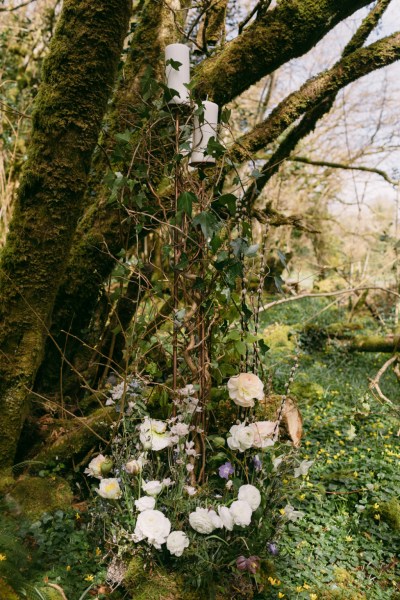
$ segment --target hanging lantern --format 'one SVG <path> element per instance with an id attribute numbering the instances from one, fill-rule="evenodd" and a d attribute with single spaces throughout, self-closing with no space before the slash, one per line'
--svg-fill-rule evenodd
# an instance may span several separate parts
<path id="1" fill-rule="evenodd" d="M 193 167 L 204 165 L 212 165 L 216 162 L 214 157 L 206 153 L 207 147 L 210 140 L 213 136 L 217 140 L 218 112 L 218 106 L 216 103 L 209 101 L 203 101 L 204 111 L 203 115 L 204 119 L 200 124 L 199 117 L 195 116 L 194 119 L 194 123 L 192 147 L 192 153 L 190 159 L 190 165 Z"/>
<path id="2" fill-rule="evenodd" d="M 186 85 L 190 83 L 190 52 L 189 47 L 183 44 L 174 43 L 165 47 L 166 75 L 166 84 L 169 89 L 173 89 L 179 93 L 179 96 L 175 95 L 169 102 L 169 104 L 186 105 L 190 103 L 189 92 Z M 181 63 L 175 65 L 174 63 Z"/>

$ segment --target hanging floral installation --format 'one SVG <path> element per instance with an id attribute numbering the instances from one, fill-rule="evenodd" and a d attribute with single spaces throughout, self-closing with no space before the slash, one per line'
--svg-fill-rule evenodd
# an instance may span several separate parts
<path id="1" fill-rule="evenodd" d="M 175 43 L 166 49 L 166 85 L 161 90 L 148 83 L 158 112 L 168 123 L 170 139 L 164 143 L 171 155 L 170 185 L 166 195 L 171 206 L 163 225 L 163 253 L 168 266 L 165 284 L 170 289 L 172 318 L 166 320 L 161 342 L 165 352 L 162 384 L 138 368 L 142 357 L 132 354 L 128 370 L 119 378 L 114 374 L 106 403 L 116 409 L 112 445 L 90 461 L 84 473 L 96 480 L 93 522 L 102 525 L 110 555 L 124 565 L 137 558 L 148 572 L 162 566 L 182 574 L 191 586 L 211 594 L 217 575 L 224 571 L 238 584 L 263 589 L 271 578 L 270 559 L 278 550 L 279 527 L 286 520 L 295 520 L 303 516 L 288 501 L 281 479 L 299 469 L 304 477 L 312 463 L 298 465 L 295 448 L 301 436 L 301 420 L 290 396 L 290 386 L 299 363 L 297 347 L 283 395 L 272 394 L 269 378 L 268 349 L 259 330 L 266 262 L 265 244 L 253 243 L 251 219 L 240 192 L 240 181 L 232 193 L 222 195 L 220 182 L 229 159 L 218 137 L 218 106 L 212 102 L 195 100 L 190 97 L 189 50 L 185 45 Z M 142 327 L 141 340 L 148 340 L 148 322 Z M 151 339 L 142 351 L 151 361 Z M 281 441 L 283 420 L 290 435 Z M 296 427 L 290 426 L 290 411 L 295 415 Z M 150 190 L 161 204 L 162 199 L 158 191 Z M 226 126 L 230 115 L 220 115 Z M 136 338 L 131 331 L 132 347 Z"/>

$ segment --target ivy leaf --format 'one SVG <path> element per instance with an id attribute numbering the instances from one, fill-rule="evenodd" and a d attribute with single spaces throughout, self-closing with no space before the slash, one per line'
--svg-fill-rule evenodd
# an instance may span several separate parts
<path id="1" fill-rule="evenodd" d="M 224 108 L 221 113 L 220 121 L 223 123 L 227 124 L 229 122 L 231 115 L 231 110 L 226 108 Z"/>
<path id="2" fill-rule="evenodd" d="M 132 135 L 132 134 L 129 130 L 125 130 L 125 132 L 115 134 L 115 139 L 118 141 L 128 143 L 130 142 Z"/>
<path id="3" fill-rule="evenodd" d="M 206 154 L 211 156 L 215 158 L 218 158 L 224 155 L 225 151 L 225 147 L 213 136 L 209 139 L 207 146 Z"/>
<path id="4" fill-rule="evenodd" d="M 166 66 L 170 65 L 174 70 L 179 71 L 180 66 L 182 66 L 182 63 L 178 61 L 176 61 L 171 58 L 166 61 Z"/>
<path id="5" fill-rule="evenodd" d="M 287 264 L 285 254 L 283 253 L 278 249 L 277 251 L 280 261 L 285 268 L 287 267 Z"/>
<path id="6" fill-rule="evenodd" d="M 227 193 L 229 194 L 224 194 L 217 198 L 213 203 L 213 208 L 217 209 L 218 208 L 225 206 L 232 217 L 235 214 L 237 198 L 234 194 L 231 194 Z"/>
<path id="7" fill-rule="evenodd" d="M 284 283 L 283 279 L 278 275 L 279 276 L 275 276 L 274 279 L 275 285 L 279 292 L 283 294 L 284 292 L 282 286 Z"/>
<path id="8" fill-rule="evenodd" d="M 261 353 L 264 354 L 271 348 L 266 344 L 264 340 L 260 339 L 258 342 L 258 345 Z"/>
<path id="9" fill-rule="evenodd" d="M 207 211 L 203 211 L 195 216 L 192 222 L 193 227 L 200 226 L 205 239 L 210 242 L 215 232 L 219 230 L 220 226 L 218 221 L 216 217 L 213 213 Z"/>
<path id="10" fill-rule="evenodd" d="M 259 248 L 259 244 L 255 244 L 248 246 L 243 252 L 244 256 L 249 257 L 253 257 L 256 255 Z"/>
<path id="11" fill-rule="evenodd" d="M 182 192 L 178 198 L 177 202 L 177 206 L 178 210 L 186 214 L 190 217 L 192 216 L 192 208 L 193 204 L 197 199 L 193 193 L 189 192 Z"/>

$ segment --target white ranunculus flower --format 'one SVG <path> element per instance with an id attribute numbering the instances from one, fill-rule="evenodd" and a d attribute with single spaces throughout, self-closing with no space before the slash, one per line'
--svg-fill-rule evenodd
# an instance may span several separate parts
<path id="1" fill-rule="evenodd" d="M 119 484 L 118 480 L 115 478 L 111 478 L 107 479 L 103 479 L 100 481 L 99 488 L 95 491 L 102 497 L 108 499 L 119 499 L 122 494 Z"/>
<path id="2" fill-rule="evenodd" d="M 251 523 L 252 510 L 248 502 L 242 500 L 238 500 L 233 502 L 230 508 L 230 512 L 232 516 L 233 520 L 236 525 L 243 526 L 247 526 Z"/>
<path id="3" fill-rule="evenodd" d="M 189 513 L 189 522 L 192 528 L 199 533 L 204 534 L 208 534 L 212 532 L 216 528 L 210 515 L 208 510 L 204 508 L 197 507 L 195 512 Z"/>
<path id="4" fill-rule="evenodd" d="M 140 440 L 144 448 L 147 450 L 159 451 L 171 445 L 171 439 L 170 434 L 166 430 L 167 425 L 162 421 L 157 420 L 146 417 L 139 428 L 140 434 Z"/>
<path id="5" fill-rule="evenodd" d="M 252 373 L 243 373 L 230 378 L 227 384 L 229 395 L 236 405 L 244 407 L 253 407 L 255 403 L 255 399 L 260 400 L 264 399 L 263 384 L 259 377 Z"/>
<path id="6" fill-rule="evenodd" d="M 146 482 L 142 482 L 142 488 L 145 493 L 151 496 L 156 496 L 162 491 L 163 487 L 163 483 L 157 480 L 151 480 L 153 481 Z"/>
<path id="7" fill-rule="evenodd" d="M 232 515 L 228 507 L 224 506 L 219 506 L 218 509 L 218 513 L 221 520 L 223 524 L 223 527 L 229 531 L 232 531 L 234 524 L 233 516 Z"/>
<path id="8" fill-rule="evenodd" d="M 209 509 L 209 516 L 215 528 L 221 528 L 223 527 L 223 523 L 221 518 L 217 515 L 216 511 L 211 509 L 210 511 Z"/>
<path id="9" fill-rule="evenodd" d="M 231 437 L 228 437 L 227 442 L 228 445 L 231 450 L 236 450 L 242 452 L 252 447 L 254 440 L 254 432 L 251 426 L 247 426 L 242 424 L 232 426 L 229 433 Z"/>
<path id="10" fill-rule="evenodd" d="M 98 455 L 98 456 L 91 460 L 84 472 L 84 473 L 97 478 L 100 479 L 102 478 L 101 469 L 102 464 L 108 460 L 108 459 L 101 454 Z"/>
<path id="11" fill-rule="evenodd" d="M 148 543 L 154 546 L 155 548 L 160 549 L 161 545 L 165 543 L 170 533 L 171 528 L 171 524 L 168 518 L 161 512 L 157 510 L 145 510 L 139 514 L 134 533 L 134 540 L 138 542 L 147 539 Z"/>
<path id="12" fill-rule="evenodd" d="M 250 506 L 253 511 L 257 510 L 261 503 L 261 495 L 259 490 L 253 485 L 248 484 L 246 485 L 242 485 L 239 489 L 238 496 L 238 500 L 247 502 Z"/>
<path id="13" fill-rule="evenodd" d="M 151 496 L 144 496 L 134 502 L 137 509 L 141 512 L 145 511 L 146 510 L 153 510 L 155 506 L 155 498 Z"/>
<path id="14" fill-rule="evenodd" d="M 254 438 L 253 447 L 263 449 L 274 444 L 272 437 L 276 426 L 276 422 L 270 421 L 260 421 L 251 424 L 254 434 Z"/>
<path id="15" fill-rule="evenodd" d="M 140 454 L 138 458 L 137 459 L 133 459 L 126 463 L 125 468 L 125 469 L 128 474 L 135 475 L 139 474 L 142 471 L 143 467 L 147 462 L 145 455 L 146 454 Z"/>
<path id="16" fill-rule="evenodd" d="M 189 538 L 184 532 L 180 531 L 174 531 L 169 534 L 166 542 L 167 548 L 170 553 L 178 557 L 182 556 L 184 549 L 189 546 Z"/>
<path id="17" fill-rule="evenodd" d="M 296 521 L 304 516 L 305 512 L 295 510 L 293 506 L 289 504 L 284 507 L 283 512 L 284 510 L 283 516 L 285 516 L 288 520 L 292 521 Z"/>
<path id="18" fill-rule="evenodd" d="M 184 489 L 187 493 L 190 496 L 194 496 L 197 492 L 196 488 L 192 486 L 186 485 L 185 484 Z"/>

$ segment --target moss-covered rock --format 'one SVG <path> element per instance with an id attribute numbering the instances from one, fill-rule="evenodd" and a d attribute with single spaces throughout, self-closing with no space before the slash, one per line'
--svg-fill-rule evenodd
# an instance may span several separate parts
<path id="1" fill-rule="evenodd" d="M 7 502 L 13 508 L 14 512 L 20 512 L 29 519 L 36 519 L 41 516 L 44 512 L 53 512 L 58 509 L 66 509 L 71 505 L 73 498 L 72 492 L 68 483 L 60 477 L 53 476 L 44 478 L 40 477 L 24 477 L 18 480 L 9 492 L 7 496 Z"/>
<path id="2" fill-rule="evenodd" d="M 311 402 L 316 400 L 320 400 L 324 395 L 324 388 L 318 383 L 310 380 L 305 376 L 301 376 L 292 384 L 291 389 L 292 393 L 300 400 L 298 401 L 305 400 Z"/>
<path id="3" fill-rule="evenodd" d="M 268 326 L 264 329 L 263 334 L 263 339 L 265 343 L 269 346 L 272 352 L 289 352 L 294 350 L 295 346 L 294 341 L 291 336 L 292 332 L 292 326 L 286 325 L 276 323 Z"/>
<path id="4" fill-rule="evenodd" d="M 142 559 L 138 557 L 134 557 L 129 564 L 124 581 L 124 587 L 131 596 L 132 600 L 207 600 L 198 590 L 192 590 L 186 585 L 178 574 L 170 573 L 160 569 L 150 575 L 149 572 L 144 570 L 144 564 Z"/>
<path id="5" fill-rule="evenodd" d="M 395 531 L 400 531 L 400 503 L 397 498 L 393 497 L 389 501 L 381 503 L 377 509 L 370 509 L 369 511 L 370 515 L 374 517 L 376 514 L 380 514 L 380 519 L 386 523 Z"/>

